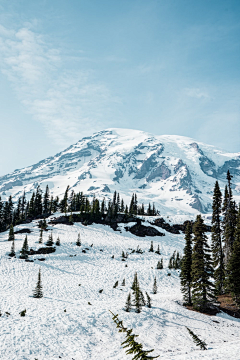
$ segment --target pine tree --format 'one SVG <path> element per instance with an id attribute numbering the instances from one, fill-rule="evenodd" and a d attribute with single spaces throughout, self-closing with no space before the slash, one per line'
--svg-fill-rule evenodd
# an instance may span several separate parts
<path id="1" fill-rule="evenodd" d="M 131 289 L 134 290 L 135 290 L 136 286 L 138 286 L 138 283 L 137 272 L 135 272 L 134 277 L 133 283 Z"/>
<path id="2" fill-rule="evenodd" d="M 148 293 L 146 291 L 147 303 L 147 307 L 151 308 L 152 307 L 151 303 L 151 299 Z"/>
<path id="3" fill-rule="evenodd" d="M 159 255 L 161 255 L 159 243 L 158 246 L 157 251 L 154 252 L 157 253 Z"/>
<path id="4" fill-rule="evenodd" d="M 200 346 L 200 349 L 203 350 L 207 350 L 207 344 L 203 341 L 192 331 L 187 327 L 186 327 L 194 342 L 197 346 Z"/>
<path id="5" fill-rule="evenodd" d="M 135 339 L 138 335 L 132 334 L 133 329 L 128 329 L 123 326 L 123 322 L 118 320 L 118 315 L 115 315 L 110 311 L 113 316 L 113 318 L 112 318 L 120 332 L 122 332 L 126 333 L 126 340 L 120 345 L 124 345 L 123 348 L 129 348 L 126 352 L 127 356 L 128 354 L 132 354 L 135 356 L 131 359 L 134 360 L 146 360 L 158 358 L 159 356 L 155 357 L 147 355 L 155 350 L 154 349 L 150 350 L 143 350 L 143 348 L 142 344 L 138 343 L 137 343 Z"/>
<path id="6" fill-rule="evenodd" d="M 125 286 L 125 277 L 122 282 L 122 286 Z"/>
<path id="7" fill-rule="evenodd" d="M 78 232 L 78 236 L 76 244 L 77 246 L 81 246 L 80 232 L 79 234 Z"/>
<path id="8" fill-rule="evenodd" d="M 214 271 L 214 275 L 216 294 L 219 295 L 223 294 L 224 290 L 224 280 L 225 278 L 224 263 L 221 234 L 221 211 L 222 195 L 219 186 L 218 182 L 216 181 L 214 190 L 212 207 L 213 211 L 212 216 L 212 230 L 211 228 L 212 236 L 211 235 L 212 242 L 211 246 L 212 254 Z"/>
<path id="9" fill-rule="evenodd" d="M 225 189 L 225 194 L 223 210 L 223 230 L 224 252 L 224 261 L 226 266 L 228 262 L 230 257 L 233 245 L 234 239 L 234 235 L 236 223 L 236 217 L 237 213 L 236 212 L 235 203 L 233 200 L 231 186 L 231 182 L 232 176 L 228 169 L 227 176 L 228 185 L 227 188 L 227 192 Z"/>
<path id="10" fill-rule="evenodd" d="M 42 286 L 41 279 L 41 269 L 39 269 L 38 278 L 38 280 L 35 288 L 33 292 L 33 297 L 36 298 L 42 298 L 43 296 Z"/>
<path id="11" fill-rule="evenodd" d="M 15 243 L 14 239 L 12 240 L 11 251 L 9 255 L 10 256 L 12 257 L 15 256 Z"/>
<path id="12" fill-rule="evenodd" d="M 50 203 L 49 199 L 50 197 L 49 192 L 49 188 L 47 184 L 46 187 L 46 188 L 43 200 L 43 213 L 46 214 L 49 212 L 50 207 Z"/>
<path id="13" fill-rule="evenodd" d="M 157 269 L 163 269 L 163 262 L 162 264 L 163 259 L 159 260 L 161 261 L 158 261 L 157 265 Z"/>
<path id="14" fill-rule="evenodd" d="M 136 313 L 140 313 L 142 309 L 143 304 L 142 303 L 142 298 L 140 288 L 138 282 L 137 285 L 136 285 L 134 290 L 133 291 L 134 298 L 133 303 L 133 304 L 135 307 L 135 311 Z"/>
<path id="15" fill-rule="evenodd" d="M 11 223 L 9 231 L 8 241 L 13 241 L 15 239 L 13 226 Z"/>
<path id="16" fill-rule="evenodd" d="M 232 293 L 235 300 L 239 307 L 240 305 L 240 205 L 239 203 L 239 207 L 237 219 L 237 226 L 235 232 L 235 238 L 233 246 L 233 248 L 229 261 L 227 270 L 227 279 L 228 287 Z"/>
<path id="17" fill-rule="evenodd" d="M 126 312 L 130 312 L 131 310 L 132 305 L 131 304 L 131 293 L 129 293 L 127 299 L 125 306 L 125 310 Z"/>
<path id="18" fill-rule="evenodd" d="M 42 244 L 43 240 L 43 230 L 41 227 L 40 232 L 39 243 Z"/>
<path id="19" fill-rule="evenodd" d="M 153 243 L 153 241 L 151 241 L 151 245 L 149 251 L 150 252 L 154 252 Z"/>
<path id="20" fill-rule="evenodd" d="M 60 246 L 60 240 L 59 235 L 56 241 L 56 245 L 59 246 Z"/>
<path id="21" fill-rule="evenodd" d="M 20 257 L 25 259 L 28 258 L 28 249 L 29 251 L 28 244 L 27 235 L 26 235 L 22 248 L 21 252 L 21 256 Z"/>
<path id="22" fill-rule="evenodd" d="M 207 242 L 207 237 L 205 234 L 205 226 L 201 215 L 197 215 L 197 217 L 193 227 L 194 238 L 193 239 L 194 244 L 192 252 L 192 302 L 194 309 L 204 312 L 215 299 L 214 292 L 214 287 L 210 279 L 213 275 L 212 261 L 210 253 L 210 249 Z"/>
<path id="23" fill-rule="evenodd" d="M 46 246 L 53 246 L 53 239 L 52 232 L 49 236 L 49 238 L 47 242 L 46 241 Z"/>
<path id="24" fill-rule="evenodd" d="M 181 270 L 180 276 L 181 282 L 181 290 L 183 294 L 184 303 L 188 305 L 192 305 L 191 295 L 192 273 L 191 274 L 192 262 L 192 246 L 191 225 L 188 221 L 187 226 L 185 232 L 185 245 L 183 259 L 182 257 Z"/>
<path id="25" fill-rule="evenodd" d="M 156 277 L 154 277 L 153 290 L 153 294 L 157 294 L 157 284 Z"/>

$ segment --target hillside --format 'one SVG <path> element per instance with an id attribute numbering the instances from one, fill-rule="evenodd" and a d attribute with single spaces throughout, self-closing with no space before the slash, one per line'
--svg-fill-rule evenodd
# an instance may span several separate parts
<path id="1" fill-rule="evenodd" d="M 54 242 L 60 236 L 61 244 L 53 254 L 44 255 L 45 261 L 39 261 L 43 256 L 34 255 L 29 257 L 35 262 L 26 262 L 18 258 L 26 234 L 16 234 L 16 248 L 17 258 L 7 258 L 11 245 L 7 240 L 8 232 L 0 233 L 0 276 L 1 280 L 0 295 L 1 324 L 0 328 L 1 344 L 1 360 L 53 360 L 58 359 L 73 360 L 116 360 L 131 359 L 121 346 L 124 336 L 118 333 L 109 311 L 117 313 L 126 326 L 133 328 L 146 349 L 155 348 L 154 354 L 165 360 L 209 359 L 213 360 L 238 359 L 240 348 L 240 321 L 222 313 L 213 317 L 188 310 L 181 305 L 182 297 L 180 290 L 178 270 L 167 270 L 168 261 L 174 250 L 182 252 L 184 245 L 184 234 L 171 234 L 164 231 L 165 237 L 139 238 L 124 230 L 124 224 L 120 225 L 120 231 L 115 232 L 109 226 L 99 225 L 84 226 L 77 222 L 74 226 L 58 225 L 48 227 L 53 233 Z M 123 310 L 135 271 L 137 271 L 141 289 L 148 292 L 152 299 L 152 308 L 144 307 L 140 315 L 134 312 L 128 313 Z M 15 231 L 27 227 L 32 231 L 28 236 L 29 245 L 34 249 L 38 249 L 39 230 L 36 220 L 31 223 L 15 227 Z M 200 351 L 194 344 L 185 327 L 186 325 L 208 344 L 208 351 Z M 32 292 L 35 287 L 39 268 L 41 268 L 44 297 L 40 299 L 33 299 Z M 138 245 L 145 252 L 141 254 L 132 253 L 124 263 L 121 257 L 122 251 L 131 253 L 131 249 L 136 249 Z M 152 239 L 155 251 L 160 244 L 161 255 L 147 252 Z M 153 277 L 157 276 L 158 294 L 152 294 Z M 156 270 L 157 261 L 163 257 L 164 270 Z M 79 231 L 81 235 L 82 246 L 78 248 L 75 244 Z M 20 317 L 19 312 L 26 309 L 26 317 Z M 45 243 L 50 232 L 44 232 L 43 239 Z M 119 286 L 114 289 L 113 285 L 119 280 Z M 125 277 L 126 286 L 120 286 Z M 87 248 L 86 253 L 81 252 Z M 10 312 L 9 316 L 4 312 Z"/>
<path id="2" fill-rule="evenodd" d="M 28 167 L 0 177 L 0 193 L 4 201 L 12 194 L 14 201 L 25 191 L 28 196 L 40 185 L 44 190 L 47 183 L 53 196 L 62 196 L 68 184 L 76 192 L 82 191 L 89 196 L 95 195 L 99 197 L 112 198 L 112 194 L 116 189 L 126 201 L 130 201 L 133 192 L 136 192 L 140 203 L 154 202 L 163 215 L 174 214 L 195 214 L 199 212 L 206 213 L 211 212 L 212 196 L 212 191 L 217 178 L 223 191 L 226 183 L 226 173 L 228 169 L 233 176 L 233 193 L 237 203 L 240 199 L 240 153 L 228 153 L 186 137 L 165 135 L 157 136 L 140 131 L 127 129 L 108 129 L 81 140 L 67 149 L 34 165 Z"/>

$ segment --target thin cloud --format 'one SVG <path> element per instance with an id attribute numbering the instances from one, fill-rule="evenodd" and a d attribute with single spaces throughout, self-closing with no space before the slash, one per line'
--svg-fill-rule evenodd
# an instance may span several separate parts
<path id="1" fill-rule="evenodd" d="M 93 80 L 91 71 L 76 71 L 64 69 L 64 63 L 65 59 L 58 49 L 51 47 L 45 42 L 43 37 L 26 27 L 14 32 L 1 26 L 0 29 L 0 54 L 3 66 L 2 72 L 6 75 L 13 85 L 18 97 L 25 107 L 27 112 L 31 113 L 35 120 L 40 121 L 44 126 L 46 133 L 50 137 L 60 146 L 64 146 L 77 140 L 90 131 L 102 128 L 106 123 L 104 117 L 110 102 L 115 101 L 105 85 L 97 83 Z"/>
<path id="2" fill-rule="evenodd" d="M 209 99 L 211 98 L 209 94 L 205 91 L 199 88 L 185 88 L 184 91 L 185 94 L 189 97 L 201 99 Z"/>

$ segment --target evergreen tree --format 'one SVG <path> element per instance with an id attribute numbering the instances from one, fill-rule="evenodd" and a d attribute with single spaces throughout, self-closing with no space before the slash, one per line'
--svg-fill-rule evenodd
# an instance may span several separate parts
<path id="1" fill-rule="evenodd" d="M 132 305 L 131 304 L 131 293 L 129 293 L 127 299 L 125 306 L 125 310 L 126 312 L 130 312 L 131 310 Z"/>
<path id="2" fill-rule="evenodd" d="M 151 303 L 151 299 L 148 293 L 146 292 L 147 301 L 147 305 L 150 309 L 152 307 Z"/>
<path id="3" fill-rule="evenodd" d="M 225 194 L 223 210 L 223 230 L 224 252 L 224 260 L 225 264 L 227 264 L 229 260 L 231 253 L 233 245 L 234 239 L 234 235 L 236 223 L 236 212 L 235 203 L 233 200 L 231 186 L 231 182 L 232 176 L 228 169 L 227 176 L 228 185 L 227 188 L 227 192 L 225 189 Z"/>
<path id="4" fill-rule="evenodd" d="M 122 282 L 122 286 L 125 286 L 125 277 Z"/>
<path id="5" fill-rule="evenodd" d="M 24 220 L 25 218 L 25 209 L 27 201 L 26 200 L 25 191 L 24 191 L 21 201 L 21 220 Z"/>
<path id="6" fill-rule="evenodd" d="M 39 241 L 40 245 L 43 241 L 43 230 L 41 227 L 40 232 Z"/>
<path id="7" fill-rule="evenodd" d="M 160 248 L 159 244 L 158 243 L 157 251 L 154 252 L 157 253 L 159 255 L 161 255 Z"/>
<path id="8" fill-rule="evenodd" d="M 227 270 L 227 277 L 228 287 L 232 293 L 235 300 L 238 306 L 240 306 L 240 205 L 239 203 L 239 207 L 237 219 L 237 224 L 235 232 L 235 238 L 233 246 L 233 248 L 229 261 Z"/>
<path id="9" fill-rule="evenodd" d="M 50 209 L 50 200 L 49 202 L 50 197 L 49 192 L 49 188 L 47 184 L 46 187 L 46 188 L 43 200 L 43 212 L 44 214 L 48 214 Z"/>
<path id="10" fill-rule="evenodd" d="M 47 243 L 46 241 L 46 246 L 53 246 L 53 239 L 52 232 L 49 236 Z"/>
<path id="11" fill-rule="evenodd" d="M 27 236 L 26 234 L 25 240 L 24 240 L 21 252 L 21 256 L 20 257 L 25 259 L 28 258 L 28 249 L 29 251 L 28 244 Z"/>
<path id="12" fill-rule="evenodd" d="M 133 283 L 131 289 L 134 290 L 135 290 L 135 289 L 138 285 L 137 271 L 136 273 L 135 271 Z"/>
<path id="13" fill-rule="evenodd" d="M 133 304 L 135 307 L 135 311 L 136 313 L 140 313 L 142 309 L 143 304 L 142 299 L 141 291 L 138 282 L 133 291 L 133 293 L 134 297 Z"/>
<path id="14" fill-rule="evenodd" d="M 120 208 L 120 212 L 123 213 L 125 208 L 124 205 L 124 201 L 122 198 Z"/>
<path id="15" fill-rule="evenodd" d="M 151 241 L 151 245 L 149 251 L 150 252 L 154 252 L 153 243 L 153 241 Z"/>
<path id="16" fill-rule="evenodd" d="M 196 345 L 200 347 L 201 350 L 207 350 L 207 344 L 203 341 L 192 331 L 187 327 L 186 327 L 193 340 Z"/>
<path id="17" fill-rule="evenodd" d="M 10 256 L 12 257 L 15 256 L 15 242 L 13 237 L 11 248 L 11 251 L 9 255 Z"/>
<path id="18" fill-rule="evenodd" d="M 42 215 L 42 191 L 39 185 L 37 187 L 35 198 L 35 203 L 34 205 L 35 213 L 36 217 L 38 215 Z"/>
<path id="19" fill-rule="evenodd" d="M 188 222 L 187 225 L 185 232 L 185 243 L 184 254 L 182 259 L 181 268 L 180 278 L 181 282 L 181 290 L 183 294 L 184 303 L 188 305 L 192 305 L 191 295 L 192 273 L 191 274 L 192 262 L 192 238 L 191 233 L 192 233 L 191 229 L 192 229 L 190 222 Z"/>
<path id="20" fill-rule="evenodd" d="M 81 246 L 80 232 L 79 234 L 78 232 L 78 236 L 76 244 L 77 246 Z"/>
<path id="21" fill-rule="evenodd" d="M 8 241 L 13 241 L 15 238 L 14 233 L 14 229 L 12 223 L 10 226 L 9 232 Z"/>
<path id="22" fill-rule="evenodd" d="M 57 247 L 58 246 L 60 246 L 60 240 L 59 235 L 56 242 Z"/>
<path id="23" fill-rule="evenodd" d="M 163 259 L 159 260 L 161 261 L 158 261 L 157 265 L 157 269 L 163 269 Z"/>
<path id="24" fill-rule="evenodd" d="M 212 216 L 212 228 L 211 230 L 212 234 L 211 236 L 212 242 L 211 246 L 213 262 L 214 271 L 214 275 L 216 294 L 219 295 L 223 294 L 224 290 L 224 280 L 225 278 L 224 263 L 222 246 L 221 231 L 221 211 L 222 195 L 219 186 L 218 182 L 216 181 L 214 190 L 212 207 L 213 211 Z"/>
<path id="25" fill-rule="evenodd" d="M 125 332 L 126 334 L 126 340 L 120 345 L 125 345 L 122 347 L 126 348 L 130 348 L 126 351 L 127 356 L 128 354 L 132 354 L 135 356 L 131 359 L 134 360 L 146 360 L 158 358 L 159 356 L 155 357 L 147 355 L 155 350 L 154 349 L 150 350 L 143 350 L 143 348 L 142 344 L 138 343 L 137 343 L 135 339 L 138 335 L 132 334 L 133 329 L 128 329 L 124 327 L 122 321 L 119 321 L 118 316 L 119 315 L 115 315 L 110 311 L 113 316 L 113 318 L 112 318 L 120 332 Z"/>
<path id="26" fill-rule="evenodd" d="M 153 294 L 157 294 L 157 284 L 156 277 L 154 277 L 153 290 Z"/>
<path id="27" fill-rule="evenodd" d="M 197 215 L 197 217 L 193 227 L 194 238 L 193 239 L 194 244 L 192 252 L 192 304 L 195 309 L 203 312 L 208 309 L 210 303 L 211 303 L 215 300 L 214 293 L 214 287 L 210 279 L 213 275 L 212 258 L 211 260 L 210 250 L 205 233 L 205 226 L 201 215 Z"/>
<path id="28" fill-rule="evenodd" d="M 36 298 L 42 298 L 43 296 L 42 286 L 41 277 L 41 269 L 39 269 L 38 278 L 38 280 L 35 288 L 33 292 L 33 297 Z"/>

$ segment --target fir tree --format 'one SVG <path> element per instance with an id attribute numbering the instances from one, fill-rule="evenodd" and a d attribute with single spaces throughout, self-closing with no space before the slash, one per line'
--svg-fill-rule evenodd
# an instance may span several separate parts
<path id="1" fill-rule="evenodd" d="M 154 252 L 153 243 L 153 241 L 151 241 L 151 245 L 149 251 L 150 252 Z"/>
<path id="2" fill-rule="evenodd" d="M 38 278 L 38 280 L 35 288 L 33 292 L 33 297 L 36 298 L 42 298 L 43 296 L 42 286 L 41 279 L 41 269 L 39 269 Z"/>
<path id="3" fill-rule="evenodd" d="M 239 207 L 237 219 L 237 226 L 235 232 L 235 240 L 233 245 L 233 249 L 229 260 L 227 271 L 227 277 L 228 287 L 232 293 L 235 300 L 238 306 L 240 306 L 240 205 L 239 203 Z"/>
<path id="4" fill-rule="evenodd" d="M 159 244 L 158 243 L 157 251 L 154 252 L 157 253 L 159 255 L 161 255 L 160 248 Z"/>
<path id="5" fill-rule="evenodd" d="M 150 350 L 143 350 L 143 348 L 142 344 L 138 343 L 137 343 L 135 339 L 138 335 L 132 334 L 133 329 L 128 329 L 124 327 L 122 321 L 119 321 L 118 316 L 119 315 L 115 315 L 110 311 L 113 316 L 113 318 L 112 318 L 116 325 L 119 330 L 117 331 L 126 333 L 126 340 L 120 345 L 124 345 L 123 348 L 128 348 L 128 350 L 126 350 L 126 354 L 132 354 L 135 356 L 131 359 L 134 360 L 148 360 L 158 358 L 159 356 L 155 357 L 147 355 L 155 350 L 154 349 Z"/>
<path id="6" fill-rule="evenodd" d="M 77 246 L 81 246 L 80 232 L 79 234 L 78 232 L 78 236 L 76 244 Z"/>
<path id="7" fill-rule="evenodd" d="M 163 262 L 162 264 L 163 259 L 159 260 L 161 261 L 158 261 L 157 265 L 157 269 L 163 269 Z"/>
<path id="8" fill-rule="evenodd" d="M 46 214 L 49 212 L 50 207 L 50 203 L 49 199 L 50 197 L 49 192 L 49 188 L 47 184 L 43 200 L 43 213 Z"/>
<path id="9" fill-rule="evenodd" d="M 41 228 L 40 230 L 39 243 L 42 244 L 43 240 L 43 229 Z"/>
<path id="10" fill-rule="evenodd" d="M 207 344 L 203 341 L 195 334 L 187 327 L 186 327 L 193 340 L 196 345 L 200 347 L 201 350 L 207 350 Z"/>
<path id="11" fill-rule="evenodd" d="M 133 283 L 131 289 L 134 290 L 135 290 L 136 286 L 138 286 L 138 283 L 137 272 L 135 272 L 134 277 Z"/>
<path id="12" fill-rule="evenodd" d="M 125 310 L 126 312 L 130 312 L 131 310 L 132 305 L 131 304 L 131 293 L 129 293 L 127 299 L 125 306 Z"/>
<path id="13" fill-rule="evenodd" d="M 125 278 L 124 278 L 121 285 L 124 286 L 125 286 Z"/>
<path id="14" fill-rule="evenodd" d="M 197 215 L 197 217 L 193 227 L 194 238 L 193 239 L 194 244 L 192 254 L 192 302 L 195 309 L 203 312 L 208 309 L 209 305 L 215 300 L 214 293 L 214 287 L 210 279 L 213 275 L 212 260 L 211 261 L 210 249 L 207 242 L 207 237 L 205 234 L 205 226 L 201 215 Z"/>
<path id="15" fill-rule="evenodd" d="M 233 245 L 234 239 L 234 235 L 236 223 L 236 213 L 235 202 L 234 202 L 232 197 L 231 182 L 232 176 L 228 169 L 227 176 L 228 185 L 227 188 L 227 192 L 225 189 L 225 194 L 223 210 L 223 230 L 224 252 L 224 260 L 225 264 L 227 264 L 229 260 L 231 253 Z"/>
<path id="16" fill-rule="evenodd" d="M 59 235 L 56 241 L 56 245 L 59 246 L 60 246 L 60 240 Z"/>
<path id="17" fill-rule="evenodd" d="M 183 294 L 184 303 L 188 305 L 192 305 L 191 293 L 192 275 L 191 271 L 192 265 L 192 238 L 191 233 L 192 233 L 191 229 L 192 229 L 190 222 L 188 222 L 187 225 L 185 232 L 185 243 L 184 254 L 182 259 L 181 268 L 180 278 L 181 282 L 181 290 Z"/>
<path id="18" fill-rule="evenodd" d="M 13 226 L 11 223 L 9 231 L 8 241 L 13 241 L 15 239 Z"/>
<path id="19" fill-rule="evenodd" d="M 224 280 L 225 278 L 224 263 L 222 246 L 221 231 L 221 211 L 222 195 L 219 186 L 218 182 L 216 181 L 214 190 L 212 207 L 213 211 L 212 216 L 212 228 L 211 230 L 212 234 L 211 236 L 212 242 L 211 246 L 213 262 L 214 271 L 214 275 L 216 294 L 219 295 L 223 294 L 224 290 Z"/>
<path id="20" fill-rule="evenodd" d="M 148 293 L 146 291 L 147 303 L 147 307 L 151 308 L 152 307 L 151 303 L 151 299 Z"/>
<path id="21" fill-rule="evenodd" d="M 28 258 L 28 249 L 29 251 L 28 244 L 27 235 L 26 235 L 22 248 L 21 252 L 21 256 L 20 257 L 25 259 Z"/>
<path id="22" fill-rule="evenodd" d="M 157 284 L 156 277 L 154 277 L 153 290 L 153 294 L 157 294 Z"/>
<path id="23" fill-rule="evenodd" d="M 9 255 L 10 256 L 12 257 L 15 256 L 15 243 L 14 239 L 12 240 L 11 251 Z"/>
<path id="24" fill-rule="evenodd" d="M 52 232 L 49 236 L 49 238 L 46 244 L 46 246 L 53 246 L 53 239 Z"/>

